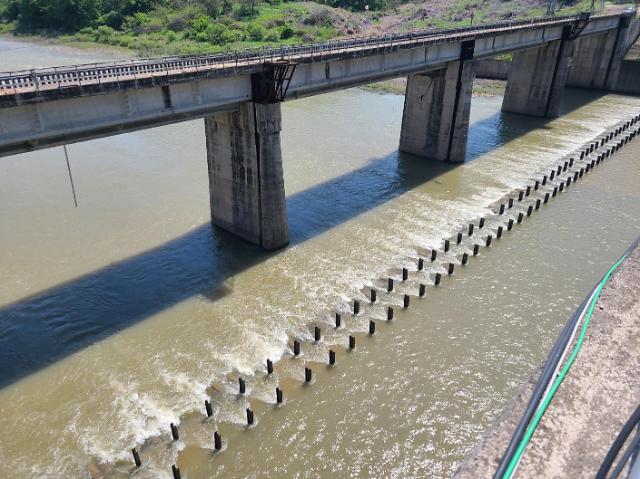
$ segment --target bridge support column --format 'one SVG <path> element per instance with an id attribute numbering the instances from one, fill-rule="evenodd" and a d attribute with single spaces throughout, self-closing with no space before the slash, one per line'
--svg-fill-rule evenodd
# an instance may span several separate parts
<path id="1" fill-rule="evenodd" d="M 280 248 L 288 244 L 288 231 L 280 140 L 281 122 L 280 103 L 266 104 L 248 102 L 240 105 L 239 111 L 205 118 L 205 124 L 210 190 L 211 216 L 213 224 L 223 228 L 248 241 L 270 250 Z"/>
<path id="2" fill-rule="evenodd" d="M 573 41 L 563 39 L 550 42 L 543 46 L 514 53 L 510 72 L 502 105 L 502 111 L 544 117 L 557 117 L 558 115 L 568 71 L 568 65 L 573 51 Z"/>
<path id="3" fill-rule="evenodd" d="M 466 154 L 470 107 L 475 70 L 473 61 L 474 41 L 462 43 L 460 61 L 450 62 L 445 69 L 423 74 L 416 74 L 408 77 L 404 107 L 399 148 L 401 151 L 439 160 L 457 162 L 464 161 Z"/>
<path id="4" fill-rule="evenodd" d="M 603 34 L 580 37 L 574 41 L 575 46 L 573 55 L 566 82 L 567 86 L 596 89 L 604 89 L 608 73 L 609 72 L 618 34 L 618 30 L 611 30 Z"/>
<path id="5" fill-rule="evenodd" d="M 623 61 L 627 51 L 635 39 L 629 38 L 631 31 L 632 21 L 638 22 L 633 20 L 631 15 L 620 16 L 618 28 L 616 31 L 615 41 L 609 63 L 604 84 L 604 88 L 608 90 L 614 89 L 617 83 Z"/>

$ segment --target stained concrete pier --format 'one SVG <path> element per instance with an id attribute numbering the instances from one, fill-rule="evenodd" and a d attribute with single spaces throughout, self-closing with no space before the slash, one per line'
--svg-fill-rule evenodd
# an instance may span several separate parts
<path id="1" fill-rule="evenodd" d="M 617 28 L 591 35 L 579 36 L 573 41 L 573 54 L 570 60 L 565 86 L 637 94 L 640 90 L 637 80 L 638 73 L 635 62 L 631 61 L 625 61 L 625 55 L 629 49 L 636 41 L 640 33 L 640 18 L 633 18 L 626 16 L 620 18 Z M 507 80 L 513 68 L 513 61 L 490 59 L 478 60 L 476 67 L 476 76 L 480 78 L 503 80 Z M 526 68 L 528 62 L 521 62 Z M 531 67 L 527 67 L 525 71 L 531 71 Z M 528 77 L 524 76 L 524 82 Z M 514 58 L 519 55 L 514 54 Z"/>
<path id="2" fill-rule="evenodd" d="M 509 74 L 502 107 L 502 111 L 543 117 L 554 117 L 558 116 L 568 71 L 569 60 L 573 52 L 573 41 L 563 39 L 547 43 L 543 46 L 514 53 L 511 70 Z"/>
<path id="3" fill-rule="evenodd" d="M 208 169 L 210 186 L 211 217 L 214 224 L 266 249 L 275 249 L 288 245 L 288 232 L 280 137 L 281 125 L 281 103 L 267 104 L 244 102 L 237 111 L 205 118 Z"/>
<path id="4" fill-rule="evenodd" d="M 464 161 L 466 154 L 469 119 L 473 82 L 475 75 L 475 68 L 473 60 L 474 41 L 462 43 L 460 60 L 448 63 L 446 69 L 438 70 L 428 73 L 409 76 L 406 90 L 399 150 L 437 160 L 459 162 Z"/>
<path id="5" fill-rule="evenodd" d="M 575 54 L 572 60 L 571 67 L 567 79 L 567 85 L 577 87 L 599 89 L 604 89 L 606 82 L 616 41 L 617 34 L 617 30 L 613 30 L 602 34 L 580 38 L 575 41 Z"/>

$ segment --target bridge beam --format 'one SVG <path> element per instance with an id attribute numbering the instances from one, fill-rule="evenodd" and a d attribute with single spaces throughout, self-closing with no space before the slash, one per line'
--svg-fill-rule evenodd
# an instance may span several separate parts
<path id="1" fill-rule="evenodd" d="M 205 123 L 212 223 L 268 250 L 277 249 L 288 245 L 288 232 L 280 138 L 281 124 L 281 108 L 279 103 L 269 104 L 247 102 L 241 104 L 238 111 L 221 114 L 205 118 Z"/>
<path id="2" fill-rule="evenodd" d="M 569 60 L 573 50 L 573 44 L 571 40 L 562 39 L 550 42 L 540 47 L 525 50 L 514 53 L 511 67 L 502 106 L 502 111 L 542 117 L 557 117 L 558 115 L 568 71 Z"/>
<path id="3" fill-rule="evenodd" d="M 399 149 L 404 152 L 443 161 L 462 162 L 466 155 L 469 118 L 473 81 L 475 77 L 475 69 L 473 59 L 474 41 L 463 42 L 459 61 L 449 62 L 445 69 L 423 74 L 416 74 L 408 77 L 405 98 Z"/>

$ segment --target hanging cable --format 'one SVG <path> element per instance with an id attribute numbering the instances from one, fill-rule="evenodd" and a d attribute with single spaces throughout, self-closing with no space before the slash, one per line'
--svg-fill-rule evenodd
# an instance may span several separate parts
<path id="1" fill-rule="evenodd" d="M 566 364 L 542 400 L 531 423 L 527 429 L 524 436 L 521 441 L 504 474 L 502 479 L 508 479 L 512 477 L 532 436 L 554 395 L 574 362 L 583 343 L 586 332 L 588 326 L 596 304 L 602 290 L 610 277 L 623 261 L 626 257 L 626 254 L 613 265 L 596 289 L 596 294 L 591 296 L 591 300 L 588 304 L 588 311 L 576 344 Z"/>
<path id="2" fill-rule="evenodd" d="M 73 198 L 75 207 L 77 208 L 78 206 L 74 184 L 71 170 L 69 160 L 67 149 L 66 145 L 63 145 L 68 171 Z"/>
<path id="3" fill-rule="evenodd" d="M 605 479 L 615 460 L 622 447 L 637 426 L 640 425 L 640 406 L 638 406 L 635 411 L 627 421 L 619 433 L 607 454 L 596 475 L 596 479 Z M 619 467 L 625 465 L 628 459 L 626 461 L 624 457 L 619 462 Z M 627 451 L 634 452 L 633 447 L 630 446 Z M 636 440 L 640 437 L 640 433 L 636 435 Z"/>

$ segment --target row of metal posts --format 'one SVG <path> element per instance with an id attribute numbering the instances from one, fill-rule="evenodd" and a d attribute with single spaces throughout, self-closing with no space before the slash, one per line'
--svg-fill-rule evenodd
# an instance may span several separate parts
<path id="1" fill-rule="evenodd" d="M 632 131 L 614 145 L 606 149 L 595 158 L 588 158 L 591 153 L 602 148 L 610 141 L 640 121 L 640 114 L 608 133 L 604 137 L 578 150 L 580 156 L 577 161 L 572 157 L 564 161 L 523 189 L 517 189 L 517 203 L 521 202 L 542 187 L 549 185 L 555 178 L 561 182 L 551 190 L 544 193 L 544 199 L 537 198 L 534 204 L 529 204 L 526 213 L 527 218 L 535 211 L 540 209 L 542 202 L 546 203 L 569 186 L 602 162 L 612 154 L 638 135 L 639 129 Z M 461 245 L 464 233 L 469 238 L 474 237 L 476 222 L 470 222 L 465 232 L 459 230 L 455 236 L 456 245 Z M 496 216 L 501 216 L 514 207 L 515 201 L 510 192 L 505 202 L 500 203 Z M 214 431 L 214 448 L 217 452 L 222 449 L 222 438 L 219 432 Z M 245 408 L 247 426 L 254 425 L 254 411 L 250 408 Z M 313 373 L 310 367 L 304 366 L 304 383 L 312 383 Z M 140 467 L 142 463 L 138 449 L 132 448 L 132 454 L 136 467 Z M 301 355 L 301 341 L 296 339 L 293 343 L 293 356 Z M 241 395 L 246 394 L 246 382 L 241 376 L 238 380 L 238 390 Z M 171 422 L 170 427 L 173 441 L 179 440 L 178 426 Z M 279 387 L 275 387 L 276 404 L 283 403 L 283 390 Z M 361 313 L 360 301 L 354 299 L 352 313 L 355 317 Z M 573 168 L 579 161 L 586 165 L 577 167 L 573 174 L 569 173 L 565 179 L 560 180 L 560 175 Z M 314 326 L 314 342 L 319 342 L 322 337 L 320 326 Z M 452 239 L 444 239 L 441 252 L 446 253 L 450 250 Z M 371 287 L 369 296 L 371 305 L 377 302 L 377 290 Z M 207 417 L 211 417 L 213 413 L 211 401 L 205 400 L 205 409 Z M 336 362 L 335 350 L 329 349 L 329 365 L 334 366 Z M 335 313 L 335 327 L 339 329 L 342 325 L 342 313 Z M 374 335 L 376 331 L 376 322 L 370 319 L 368 331 L 369 335 Z M 401 279 L 403 282 L 409 280 L 409 269 L 403 266 Z M 391 293 L 394 289 L 394 277 L 388 277 L 387 292 Z M 180 469 L 174 464 L 172 470 L 174 479 L 181 479 Z M 430 261 L 435 263 L 440 249 L 431 249 Z M 273 362 L 267 358 L 266 367 L 268 376 L 273 373 Z M 403 307 L 408 308 L 410 304 L 410 294 L 403 294 Z M 391 321 L 394 317 L 393 306 L 387 306 L 387 320 Z M 423 271 L 425 259 L 419 256 L 417 264 L 417 271 Z M 493 234 L 487 234 L 484 243 L 484 247 L 491 247 Z M 426 285 L 420 282 L 418 297 L 425 297 Z M 348 349 L 355 349 L 355 336 L 349 335 Z M 439 286 L 443 274 L 437 272 L 434 278 L 434 286 Z M 478 255 L 481 244 L 473 243 L 473 257 Z M 483 229 L 485 225 L 485 217 L 480 217 L 477 224 L 478 229 Z M 514 218 L 509 218 L 506 228 L 509 232 L 514 227 Z M 447 270 L 448 275 L 454 274 L 454 262 L 449 262 Z M 461 265 L 466 265 L 469 257 L 468 252 L 463 252 Z M 517 216 L 517 224 L 521 224 L 526 214 L 521 211 Z M 497 238 L 501 238 L 504 230 L 501 224 L 495 233 Z"/>

